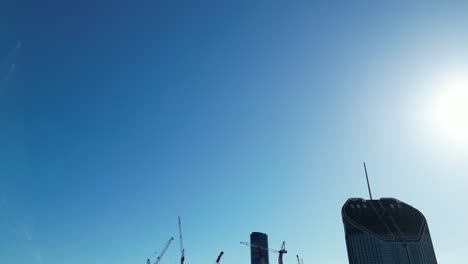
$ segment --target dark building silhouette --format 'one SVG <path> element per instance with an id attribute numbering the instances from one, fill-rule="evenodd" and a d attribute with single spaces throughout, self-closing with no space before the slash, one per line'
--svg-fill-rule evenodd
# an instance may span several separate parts
<path id="1" fill-rule="evenodd" d="M 268 238 L 267 234 L 258 232 L 254 232 L 250 234 L 251 254 L 251 264 L 269 264 L 268 245 Z"/>
<path id="2" fill-rule="evenodd" d="M 345 203 L 342 209 L 342 216 L 344 225 L 349 264 L 437 264 L 436 258 L 431 239 L 426 219 L 422 213 L 413 207 L 398 200 L 393 198 L 383 198 L 379 200 L 368 200 L 357 198 L 352 198 Z"/>

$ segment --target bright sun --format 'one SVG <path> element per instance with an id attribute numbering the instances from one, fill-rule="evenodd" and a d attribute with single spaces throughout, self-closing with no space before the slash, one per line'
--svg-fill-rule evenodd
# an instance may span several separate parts
<path id="1" fill-rule="evenodd" d="M 443 82 L 439 92 L 434 99 L 433 109 L 433 113 L 432 117 L 435 122 L 436 127 L 447 139 L 456 143 L 468 143 L 468 78 L 453 78 L 449 81 Z"/>

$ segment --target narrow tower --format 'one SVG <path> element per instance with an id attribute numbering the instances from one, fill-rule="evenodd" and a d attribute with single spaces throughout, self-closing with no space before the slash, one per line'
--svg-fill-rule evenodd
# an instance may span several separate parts
<path id="1" fill-rule="evenodd" d="M 267 234 L 258 232 L 254 232 L 250 234 L 251 254 L 251 264 L 269 264 L 268 243 L 268 238 Z"/>

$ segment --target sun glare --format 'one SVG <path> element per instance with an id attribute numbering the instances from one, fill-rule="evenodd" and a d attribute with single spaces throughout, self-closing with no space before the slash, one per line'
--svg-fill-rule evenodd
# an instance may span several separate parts
<path id="1" fill-rule="evenodd" d="M 434 98 L 433 111 L 432 117 L 435 122 L 436 129 L 443 133 L 443 136 L 454 143 L 468 143 L 468 78 L 453 78 L 449 81 L 442 82 L 439 92 Z"/>

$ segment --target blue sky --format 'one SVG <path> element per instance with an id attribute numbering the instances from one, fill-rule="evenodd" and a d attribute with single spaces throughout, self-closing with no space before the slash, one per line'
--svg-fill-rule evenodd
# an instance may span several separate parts
<path id="1" fill-rule="evenodd" d="M 147 257 L 177 233 L 177 215 L 182 216 L 187 264 L 214 263 L 219 251 L 224 250 L 223 264 L 249 263 L 249 249 L 238 242 L 248 240 L 251 231 L 268 232 L 271 248 L 277 248 L 286 240 L 285 263 L 295 263 L 295 254 L 302 256 L 305 263 L 347 263 L 347 258 L 340 209 L 348 197 L 367 197 L 362 161 L 367 162 L 375 197 L 396 197 L 420 209 L 428 220 L 439 263 L 468 263 L 466 254 L 468 230 L 462 229 L 466 217 L 468 174 L 468 140 L 449 133 L 433 114 L 444 91 L 452 89 L 444 80 L 455 82 L 467 73 L 468 43 L 468 5 L 462 1 L 417 4 L 406 1 L 335 1 L 201 1 L 134 1 L 127 3 L 84 1 L 37 1 L 33 3 L 10 1 L 0 11 L 0 259 L 4 263 L 145 263 Z M 174 242 L 161 263 L 177 263 L 179 255 L 178 244 Z M 464 131 L 466 120 L 459 118 L 450 123 L 458 131 Z M 457 108 L 458 113 L 468 113 L 467 108 Z M 272 254 L 270 261 L 276 264 L 276 256 Z"/>

